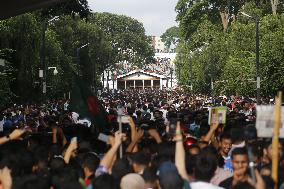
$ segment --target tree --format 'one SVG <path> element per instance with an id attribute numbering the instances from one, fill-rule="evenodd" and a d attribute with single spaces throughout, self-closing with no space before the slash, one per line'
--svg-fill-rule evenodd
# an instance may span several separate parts
<path id="1" fill-rule="evenodd" d="M 178 27 L 176 26 L 174 26 L 169 28 L 161 35 L 162 43 L 163 41 L 165 45 L 168 52 L 170 50 L 171 46 L 176 46 L 180 40 L 181 36 L 180 38 L 180 32 Z"/>
<path id="2" fill-rule="evenodd" d="M 127 61 L 135 64 L 141 67 L 143 64 L 148 63 L 153 61 L 154 51 L 150 44 L 151 44 L 151 39 L 145 35 L 145 30 L 142 24 L 136 20 L 130 17 L 108 13 L 94 13 L 90 18 L 90 22 L 94 23 L 97 26 L 105 32 L 109 41 L 111 41 L 113 51 L 112 55 L 114 55 L 113 61 L 118 62 Z"/>
<path id="3" fill-rule="evenodd" d="M 277 13 L 277 8 L 279 4 L 279 0 L 271 0 L 271 3 L 273 15 L 276 15 Z"/>
<path id="4" fill-rule="evenodd" d="M 71 67 L 73 71 L 78 72 L 78 67 L 83 76 L 84 80 L 89 86 L 93 85 L 95 77 L 103 71 L 103 67 L 108 64 L 108 59 L 112 51 L 111 43 L 107 40 L 103 31 L 91 22 L 86 22 L 77 17 L 78 18 L 73 19 L 69 16 L 63 16 L 50 27 L 57 33 L 57 40 L 62 44 L 62 48 L 65 55 L 69 57 L 72 61 L 73 67 L 69 66 L 69 71 Z M 77 48 L 78 48 L 85 44 L 89 44 L 84 48 L 80 50 L 80 65 L 78 66 L 78 60 L 76 56 Z M 96 67 L 96 75 L 95 75 L 94 71 Z"/>
<path id="5" fill-rule="evenodd" d="M 26 89 L 34 89 L 35 85 L 34 85 L 37 80 L 34 76 L 38 75 L 39 55 L 40 37 L 40 31 L 36 17 L 32 13 L 28 13 L 4 21 L 3 20 L 1 26 L 6 29 L 1 30 L 0 40 L 4 42 L 2 43 L 0 49 L 7 48 L 14 50 L 9 55 L 8 61 L 10 62 L 13 69 L 17 71 L 13 77 L 17 79 L 10 83 L 10 85 L 13 93 L 17 95 L 21 95 L 19 100 L 28 99 L 32 98 L 38 94 L 31 90 Z M 3 55 L 7 57 L 7 54 Z"/>
<path id="6" fill-rule="evenodd" d="M 177 20 L 181 29 L 181 33 L 185 39 L 190 39 L 191 35 L 195 32 L 198 26 L 203 20 L 208 19 L 213 23 L 222 26 L 224 31 L 226 31 L 228 27 L 230 22 L 233 21 L 239 9 L 242 7 L 245 2 L 244 0 L 230 1 L 232 0 L 179 0 L 177 4 L 175 9 L 178 14 L 177 16 Z M 221 24 L 220 22 L 221 19 Z"/>

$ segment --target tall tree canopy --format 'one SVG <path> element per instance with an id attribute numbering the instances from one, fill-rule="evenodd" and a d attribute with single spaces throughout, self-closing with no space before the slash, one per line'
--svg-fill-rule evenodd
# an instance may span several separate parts
<path id="1" fill-rule="evenodd" d="M 189 83 L 189 64 L 192 63 L 193 77 L 193 88 L 195 92 L 208 93 L 225 94 L 229 95 L 236 94 L 255 96 L 256 92 L 255 29 L 255 19 L 259 19 L 260 25 L 260 64 L 261 92 L 263 96 L 273 95 L 277 90 L 281 90 L 283 85 L 284 79 L 280 73 L 283 69 L 283 43 L 284 16 L 283 12 L 282 5 L 278 4 L 276 15 L 273 11 L 271 1 L 264 0 L 260 1 L 249 0 L 247 1 L 234 1 L 196 0 L 179 0 L 176 6 L 177 18 L 181 32 L 181 42 L 178 46 L 177 51 L 178 53 L 176 62 L 181 68 L 181 75 L 179 83 L 186 85 Z M 210 83 L 212 79 L 214 86 L 214 91 L 210 91 Z M 251 18 L 245 17 L 241 12 L 251 15 Z M 227 25 L 223 20 L 224 15 Z"/>
<path id="2" fill-rule="evenodd" d="M 143 24 L 132 18 L 123 15 L 119 15 L 108 13 L 95 13 L 90 17 L 90 21 L 96 25 L 105 32 L 108 38 L 111 42 L 113 49 L 114 61 L 116 62 L 127 61 L 135 64 L 142 67 L 142 64 L 148 63 L 153 61 L 154 51 L 151 45 L 151 41 L 150 37 L 146 36 L 145 31 Z"/>
<path id="3" fill-rule="evenodd" d="M 170 50 L 171 45 L 172 46 L 176 46 L 180 40 L 181 36 L 180 37 L 180 32 L 179 27 L 175 26 L 169 28 L 161 35 L 162 41 L 162 43 L 163 41 L 166 47 L 168 51 L 169 50 Z"/>

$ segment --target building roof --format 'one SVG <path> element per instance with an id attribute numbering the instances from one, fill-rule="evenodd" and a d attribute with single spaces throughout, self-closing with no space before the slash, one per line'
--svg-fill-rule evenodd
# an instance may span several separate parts
<path id="1" fill-rule="evenodd" d="M 143 71 L 144 70 L 135 70 L 128 72 L 128 73 L 117 76 L 117 79 L 123 78 L 129 76 L 130 76 L 137 73 L 137 74 L 139 73 L 150 76 L 155 77 L 162 78 L 160 79 L 165 79 L 166 77 L 162 75 L 157 74 Z"/>

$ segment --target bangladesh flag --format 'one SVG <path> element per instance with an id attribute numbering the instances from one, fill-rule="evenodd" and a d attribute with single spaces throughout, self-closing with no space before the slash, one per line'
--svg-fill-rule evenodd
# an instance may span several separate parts
<path id="1" fill-rule="evenodd" d="M 82 119 L 85 118 L 91 121 L 95 126 L 97 131 L 101 132 L 108 131 L 109 129 L 109 123 L 107 117 L 107 113 L 101 103 L 98 99 L 91 91 L 87 85 L 75 74 L 74 75 L 73 79 L 72 88 L 70 106 L 70 110 L 79 114 Z"/>

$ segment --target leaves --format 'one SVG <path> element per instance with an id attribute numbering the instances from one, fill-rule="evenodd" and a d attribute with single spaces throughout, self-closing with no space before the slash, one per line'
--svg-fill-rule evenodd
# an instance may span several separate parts
<path id="1" fill-rule="evenodd" d="M 121 15 L 117 15 L 109 13 L 94 13 L 91 17 L 90 21 L 96 25 L 106 33 L 108 41 L 110 39 L 113 49 L 114 61 L 117 62 L 127 61 L 136 65 L 139 65 L 151 62 L 154 55 L 154 51 L 152 47 L 151 48 L 151 43 L 150 38 L 145 35 L 145 30 L 142 24 L 133 18 Z"/>
<path id="2" fill-rule="evenodd" d="M 284 41 L 283 37 L 284 29 L 284 14 L 273 16 L 271 10 L 267 10 L 271 3 L 263 1 L 256 6 L 254 1 L 238 2 L 241 7 L 236 4 L 233 6 L 238 8 L 233 11 L 232 15 L 234 15 L 233 19 L 226 32 L 223 32 L 220 28 L 220 19 L 218 22 L 207 15 L 210 11 L 203 12 L 204 6 L 207 6 L 206 2 L 212 4 L 212 14 L 219 16 L 217 11 L 213 11 L 221 8 L 225 1 L 198 1 L 180 0 L 177 5 L 179 25 L 182 31 L 181 34 L 183 39 L 190 39 L 182 45 L 178 45 L 177 52 L 177 63 L 183 70 L 182 76 L 179 83 L 188 85 L 189 81 L 189 61 L 191 61 L 193 69 L 193 86 L 194 92 L 199 92 L 207 94 L 211 93 L 210 86 L 211 78 L 214 83 L 214 92 L 217 94 L 223 94 L 230 95 L 235 94 L 255 96 L 256 92 L 256 85 L 255 34 L 255 19 L 245 17 L 239 12 L 245 12 L 260 19 L 260 64 L 261 92 L 263 96 L 267 96 L 274 95 L 277 90 L 282 90 L 284 82 L 283 72 L 284 64 Z M 200 14 L 197 19 L 198 10 Z M 190 53 L 190 58 L 186 55 Z"/>

